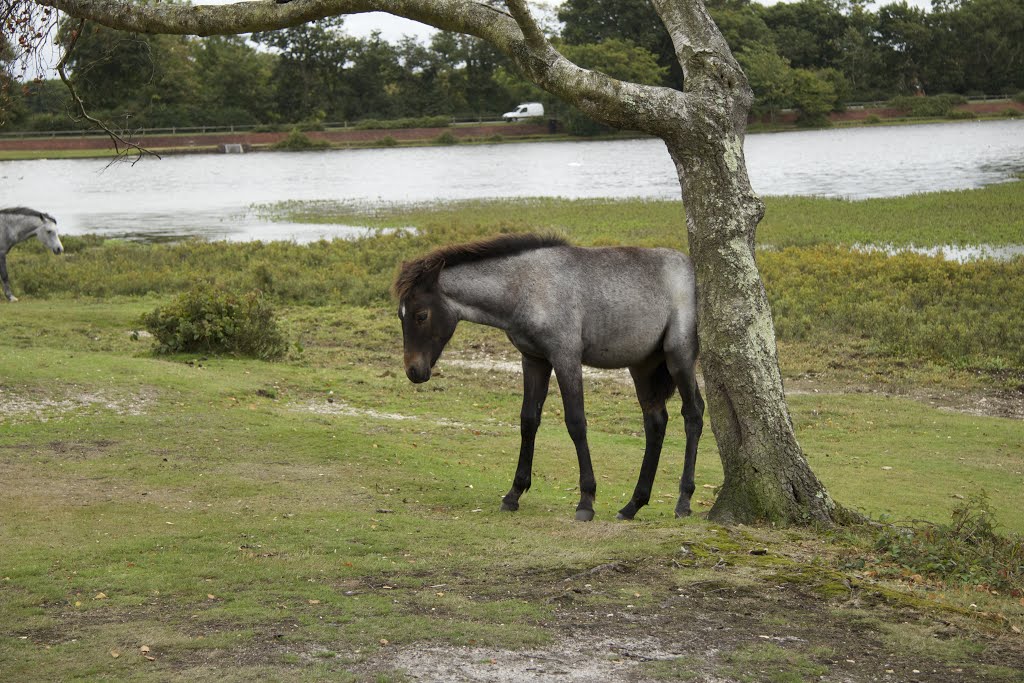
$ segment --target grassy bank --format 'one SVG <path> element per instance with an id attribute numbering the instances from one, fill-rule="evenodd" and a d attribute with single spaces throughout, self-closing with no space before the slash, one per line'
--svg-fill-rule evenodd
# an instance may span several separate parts
<path id="1" fill-rule="evenodd" d="M 577 471 L 555 388 L 540 432 L 534 484 L 518 514 L 498 513 L 518 452 L 519 377 L 496 361 L 516 360 L 505 338 L 491 330 L 463 324 L 430 384 L 411 386 L 401 372 L 401 337 L 386 289 L 398 261 L 440 243 L 508 230 L 549 229 L 586 243 L 677 244 L 679 205 L 551 201 L 429 207 L 372 217 L 380 225 L 414 225 L 417 234 L 383 234 L 350 243 L 141 245 L 69 237 L 63 259 L 26 244 L 12 251 L 9 265 L 20 303 L 0 307 L 5 333 L 0 340 L 0 476 L 6 484 L 0 507 L 0 677 L 11 680 L 376 681 L 544 678 L 565 681 L 570 670 L 590 680 L 854 681 L 927 679 L 1017 682 L 1024 667 L 1024 603 L 1006 589 L 947 581 L 875 549 L 872 533 L 718 528 L 700 519 L 671 518 L 683 442 L 680 418 L 672 419 L 652 503 L 633 524 L 614 523 L 614 513 L 633 488 L 643 447 L 642 426 L 627 377 L 605 372 L 587 378 L 589 430 L 598 482 L 597 522 L 572 523 Z M 903 210 L 909 224 L 927 226 L 921 206 L 982 206 L 977 235 L 1004 235 L 1022 198 L 998 187 L 969 193 L 829 210 L 830 202 L 773 204 L 779 250 L 759 254 L 775 309 L 795 428 L 812 466 L 838 499 L 877 518 L 947 521 L 955 508 L 983 489 L 1005 531 L 1023 532 L 1024 428 L 1021 421 L 933 405 L 1009 395 L 1020 378 L 1021 261 L 961 266 L 919 256 L 858 255 L 837 247 L 874 217 Z M 275 303 L 293 347 L 285 359 L 271 363 L 228 357 L 154 356 L 138 318 L 197 281 L 265 291 Z M 698 462 L 695 510 L 708 509 L 723 475 L 708 428 Z M 277 206 L 280 215 L 330 220 L 349 214 L 335 207 Z M 845 232 L 811 240 L 846 209 Z"/>
<path id="2" fill-rule="evenodd" d="M 976 190 L 857 202 L 804 198 L 769 198 L 767 214 L 758 238 L 763 249 L 758 257 L 774 310 L 779 340 L 825 347 L 839 337 L 857 340 L 859 350 L 874 356 L 940 364 L 956 369 L 980 370 L 1018 387 L 1024 362 L 1024 258 L 1003 262 L 985 260 L 962 264 L 910 253 L 890 257 L 880 252 L 849 251 L 848 245 L 863 243 L 927 246 L 956 243 L 1003 245 L 1021 241 L 1024 230 L 1024 188 L 1019 181 Z M 343 303 L 361 306 L 390 306 L 389 286 L 399 263 L 436 245 L 512 231 L 538 230 L 563 234 L 584 245 L 628 244 L 685 248 L 685 235 L 679 230 L 683 212 L 679 202 L 538 199 L 465 203 L 365 212 L 356 207 L 315 204 L 278 205 L 264 208 L 268 216 L 289 220 L 349 223 L 385 228 L 413 226 L 417 232 L 382 233 L 349 242 L 323 242 L 308 246 L 285 243 L 222 244 L 197 242 L 158 246 L 85 238 L 67 238 L 65 257 L 57 260 L 33 243 L 16 249 L 8 259 L 20 291 L 33 296 L 167 296 L 201 282 L 244 291 L 257 288 L 281 303 L 308 305 Z"/>

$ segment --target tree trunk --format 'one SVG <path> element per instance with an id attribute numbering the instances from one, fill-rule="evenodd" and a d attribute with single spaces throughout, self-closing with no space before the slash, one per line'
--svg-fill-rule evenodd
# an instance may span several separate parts
<path id="1" fill-rule="evenodd" d="M 752 192 L 743 161 L 742 131 L 730 131 L 724 135 L 707 137 L 705 150 L 681 149 L 669 143 L 669 150 L 676 165 L 682 188 L 690 250 L 695 265 L 698 294 L 698 331 L 701 347 L 701 360 L 712 427 L 724 469 L 724 484 L 710 513 L 710 519 L 724 523 L 746 523 L 765 521 L 784 524 L 840 521 L 846 517 L 811 470 L 797 442 L 786 402 L 777 356 L 772 317 L 764 286 L 755 263 L 754 233 L 764 211 L 763 202 Z M 729 120 L 719 114 L 714 121 Z"/>
<path id="2" fill-rule="evenodd" d="M 690 251 L 695 266 L 698 295 L 698 333 L 712 429 L 716 437 L 724 472 L 724 484 L 709 515 L 712 520 L 728 523 L 766 522 L 785 524 L 847 521 L 848 513 L 834 503 L 825 488 L 811 470 L 797 442 L 785 398 L 774 335 L 774 327 L 765 289 L 755 263 L 754 232 L 764 213 L 764 205 L 751 188 L 744 159 L 743 141 L 753 96 L 746 77 L 701 1 L 651 0 L 670 34 L 683 70 L 687 108 L 673 134 L 662 135 L 675 164 L 682 190 Z"/>

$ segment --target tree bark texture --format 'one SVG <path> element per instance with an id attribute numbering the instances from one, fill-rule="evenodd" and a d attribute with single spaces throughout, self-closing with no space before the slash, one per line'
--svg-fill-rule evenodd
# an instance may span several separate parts
<path id="1" fill-rule="evenodd" d="M 712 520 L 735 523 L 765 521 L 784 524 L 846 521 L 846 512 L 835 504 L 810 468 L 796 439 L 783 390 L 770 307 L 754 258 L 754 234 L 765 208 L 750 186 L 743 153 L 743 141 L 752 95 L 747 80 L 700 0 L 652 0 L 673 41 L 685 77 L 682 90 L 624 82 L 575 65 L 559 53 L 537 27 L 524 0 L 506 0 L 508 12 L 471 0 L 297 0 L 283 5 L 267 0 L 218 6 L 130 3 L 114 0 L 34 0 L 77 17 L 93 20 L 113 28 L 137 32 L 206 35 L 243 33 L 282 28 L 333 15 L 382 11 L 485 39 L 508 56 L 528 79 L 607 125 L 645 132 L 663 139 L 676 166 L 684 202 L 689 245 L 696 268 L 698 292 L 698 332 L 711 421 L 723 463 L 725 482 L 711 513 Z"/>
<path id="2" fill-rule="evenodd" d="M 742 149 L 738 137 L 716 139 L 716 155 L 671 150 L 679 174 L 687 213 L 688 238 L 696 272 L 698 291 L 698 330 L 708 406 L 724 469 L 724 483 L 709 517 L 724 523 L 762 521 L 797 523 L 834 521 L 838 510 L 825 489 L 812 472 L 796 439 L 784 394 L 777 356 L 772 318 L 764 286 L 755 265 L 753 232 L 763 213 L 763 204 L 751 191 L 742 162 Z"/>

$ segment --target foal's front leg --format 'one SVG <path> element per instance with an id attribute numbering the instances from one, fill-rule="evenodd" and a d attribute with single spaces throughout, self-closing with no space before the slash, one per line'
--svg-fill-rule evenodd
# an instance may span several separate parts
<path id="1" fill-rule="evenodd" d="M 9 282 L 6 260 L 6 253 L 2 253 L 0 256 L 0 283 L 2 283 L 3 292 L 8 301 L 16 303 L 17 299 L 13 294 Z"/>
<path id="2" fill-rule="evenodd" d="M 523 355 L 522 359 L 524 390 L 521 414 L 521 445 L 518 464 L 512 487 L 502 500 L 501 511 L 516 511 L 519 507 L 519 498 L 531 487 L 532 465 L 535 447 L 535 437 L 541 421 L 543 406 L 547 397 L 552 367 L 547 360 Z"/>
<path id="3" fill-rule="evenodd" d="M 567 429 L 576 449 L 580 471 L 579 483 L 581 496 L 576 512 L 576 519 L 580 521 L 591 521 L 595 515 L 593 506 L 596 495 L 596 483 L 586 436 L 587 424 L 584 408 L 582 366 L 577 362 L 571 365 L 567 364 L 556 366 L 555 371 L 562 397 Z"/>

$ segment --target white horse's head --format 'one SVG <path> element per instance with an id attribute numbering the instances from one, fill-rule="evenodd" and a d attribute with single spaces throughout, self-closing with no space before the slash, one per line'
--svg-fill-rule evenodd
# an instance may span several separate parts
<path id="1" fill-rule="evenodd" d="M 55 219 L 47 214 L 40 214 L 39 218 L 42 224 L 36 231 L 36 236 L 43 245 L 55 254 L 59 255 L 63 253 L 64 249 L 58 235 Z"/>

